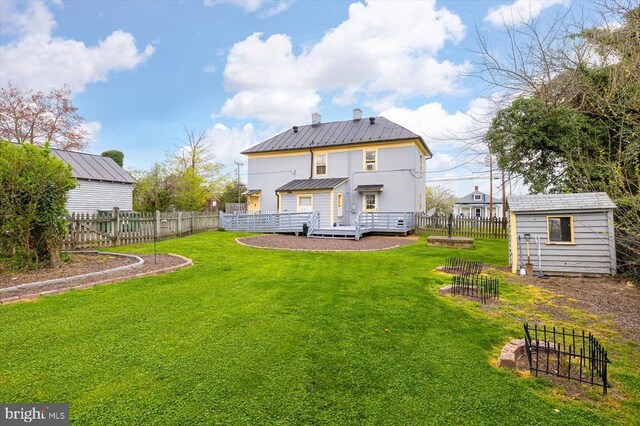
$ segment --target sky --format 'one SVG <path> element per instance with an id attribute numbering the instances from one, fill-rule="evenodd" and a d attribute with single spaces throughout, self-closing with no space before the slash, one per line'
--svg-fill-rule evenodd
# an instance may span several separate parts
<path id="1" fill-rule="evenodd" d="M 382 115 L 422 136 L 435 156 L 427 162 L 427 185 L 449 188 L 462 197 L 476 186 L 488 193 L 488 167 L 480 145 L 471 150 L 464 141 L 478 132 L 491 116 L 497 91 L 474 78 L 477 33 L 485 34 L 499 43 L 505 26 L 515 27 L 571 7 L 570 0 L 438 1 L 187 0 L 183 1 L 22 1 L 0 0 L 0 84 L 45 91 L 68 84 L 91 139 L 87 152 L 97 153 L 113 148 L 124 152 L 126 169 L 147 169 L 185 141 L 185 128 L 205 133 L 209 149 L 231 174 L 235 161 L 247 162 L 240 152 L 294 125 L 310 124 L 312 112 L 319 112 L 324 122 L 351 119 L 353 108 L 362 108 L 365 117 Z"/>

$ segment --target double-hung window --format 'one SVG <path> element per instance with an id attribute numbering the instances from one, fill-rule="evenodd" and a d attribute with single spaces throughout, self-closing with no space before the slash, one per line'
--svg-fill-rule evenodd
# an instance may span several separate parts
<path id="1" fill-rule="evenodd" d="M 548 243 L 555 244 L 574 244 L 573 229 L 573 216 L 549 216 L 547 219 Z"/>
<path id="2" fill-rule="evenodd" d="M 367 171 L 373 171 L 377 170 L 377 150 L 365 150 L 364 153 L 364 170 Z"/>
<path id="3" fill-rule="evenodd" d="M 315 157 L 315 169 L 316 175 L 326 175 L 327 173 L 327 154 L 316 154 Z"/>

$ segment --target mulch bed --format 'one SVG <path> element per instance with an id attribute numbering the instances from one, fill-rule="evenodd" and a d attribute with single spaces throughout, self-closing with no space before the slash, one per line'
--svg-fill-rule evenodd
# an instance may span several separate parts
<path id="1" fill-rule="evenodd" d="M 103 254 L 98 255 L 96 254 L 71 253 L 67 262 L 63 262 L 59 268 L 49 268 L 19 273 L 12 273 L 10 272 L 0 273 L 0 288 L 5 288 L 22 284 L 53 279 L 101 271 L 136 263 L 137 259 L 125 257 Z"/>
<path id="2" fill-rule="evenodd" d="M 546 279 L 524 276 L 511 276 L 505 280 L 510 283 L 522 283 L 539 287 L 552 292 L 557 295 L 562 296 L 562 303 L 571 307 L 581 309 L 599 316 L 610 317 L 625 336 L 632 338 L 636 341 L 640 340 L 640 288 L 635 284 L 622 278 L 606 277 L 569 277 L 553 276 Z M 539 306 L 540 309 L 553 309 L 553 306 Z"/>
<path id="3" fill-rule="evenodd" d="M 367 236 L 362 238 L 358 241 L 353 240 L 331 239 L 309 238 L 301 236 L 274 234 L 247 237 L 235 239 L 239 243 L 248 246 L 259 248 L 310 251 L 369 251 L 384 250 L 414 243 L 419 240 L 417 236 Z"/>
<path id="4" fill-rule="evenodd" d="M 16 297 L 23 299 L 33 299 L 42 294 L 56 294 L 74 288 L 86 288 L 97 284 L 117 282 L 143 275 L 151 275 L 168 271 L 162 271 L 167 268 L 176 268 L 191 265 L 190 260 L 179 256 L 168 254 L 157 254 L 157 263 L 155 263 L 153 254 L 149 255 L 136 254 L 145 261 L 140 267 L 107 273 L 91 277 L 81 277 L 68 281 L 50 284 L 42 287 L 18 289 L 0 294 L 0 303 L 8 303 L 17 301 Z M 110 269 L 105 267 L 96 268 L 94 264 L 100 256 L 92 255 L 74 255 L 76 265 L 66 271 L 68 276 Z M 32 282 L 62 277 L 58 274 L 47 275 L 49 271 L 41 271 L 42 275 L 27 273 L 33 279 L 25 282 Z M 104 263 L 112 261 L 111 268 L 125 265 L 129 263 L 135 263 L 133 258 L 128 262 L 117 264 L 113 260 L 109 260 Z M 9 285 L 4 285 L 5 288 L 18 284 L 12 281 Z"/>

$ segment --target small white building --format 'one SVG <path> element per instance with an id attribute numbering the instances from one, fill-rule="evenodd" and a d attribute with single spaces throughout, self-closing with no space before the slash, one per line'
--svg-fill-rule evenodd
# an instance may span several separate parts
<path id="1" fill-rule="evenodd" d="M 67 193 L 67 209 L 69 213 L 96 213 L 100 210 L 111 210 L 116 206 L 122 211 L 133 210 L 133 204 L 132 193 L 135 181 L 130 175 L 111 158 L 85 153 L 52 149 L 52 155 L 72 166 L 73 175 L 76 179 L 76 187 Z"/>
<path id="2" fill-rule="evenodd" d="M 489 195 L 479 191 L 479 187 L 475 185 L 475 190 L 469 194 L 459 199 L 453 207 L 453 211 L 454 217 L 473 218 L 489 218 L 493 217 L 502 218 L 503 207 L 501 199 L 493 198 L 493 203 L 490 203 L 490 199 Z"/>
<path id="3" fill-rule="evenodd" d="M 510 236 L 509 244 L 510 254 L 510 262 L 513 274 L 524 267 L 527 257 L 527 241 L 530 249 L 530 259 L 535 271 L 550 274 L 611 275 L 616 273 L 616 254 L 613 210 L 617 207 L 606 193 L 576 193 L 574 194 L 556 194 L 513 196 L 506 197 L 509 212 Z M 538 257 L 538 240 L 540 244 L 540 257 Z"/>

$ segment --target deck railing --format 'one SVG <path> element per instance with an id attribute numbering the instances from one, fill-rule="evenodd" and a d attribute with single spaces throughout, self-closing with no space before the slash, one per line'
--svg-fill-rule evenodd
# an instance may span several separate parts
<path id="1" fill-rule="evenodd" d="M 310 224 L 312 213 L 281 213 L 259 214 L 227 214 L 220 211 L 220 225 L 223 229 L 231 231 L 252 232 L 277 233 L 285 233 L 302 232 L 304 223 Z"/>
<path id="2" fill-rule="evenodd" d="M 312 213 L 309 219 L 307 237 L 310 237 L 313 233 L 313 232 L 320 224 L 320 212 L 315 212 L 313 213 Z"/>

